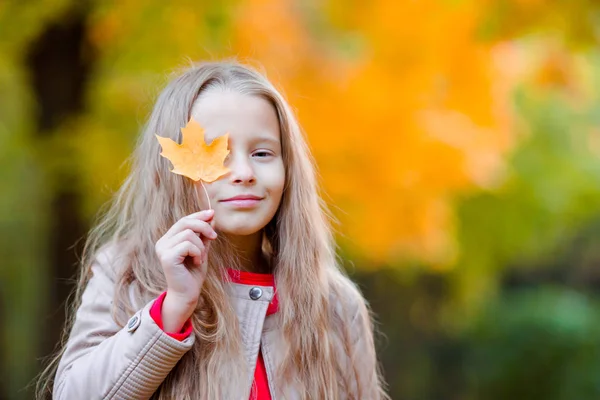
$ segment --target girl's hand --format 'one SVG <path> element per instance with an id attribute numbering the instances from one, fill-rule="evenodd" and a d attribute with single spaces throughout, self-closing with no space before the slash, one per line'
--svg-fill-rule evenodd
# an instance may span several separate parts
<path id="1" fill-rule="evenodd" d="M 206 276 L 207 268 L 207 252 L 211 241 L 218 237 L 210 223 L 213 218 L 214 210 L 205 210 L 182 218 L 173 225 L 161 239 L 156 243 L 155 250 L 162 266 L 167 283 L 167 294 L 164 300 L 162 312 L 164 329 L 168 332 L 178 332 L 194 311 Z"/>

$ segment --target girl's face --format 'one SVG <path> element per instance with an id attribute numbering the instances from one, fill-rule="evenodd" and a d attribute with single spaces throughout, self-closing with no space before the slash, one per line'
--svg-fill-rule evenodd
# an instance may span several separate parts
<path id="1" fill-rule="evenodd" d="M 231 91 L 208 90 L 196 100 L 192 110 L 192 116 L 205 130 L 205 141 L 210 144 L 214 138 L 229 133 L 229 154 L 224 164 L 230 171 L 215 182 L 205 184 L 212 207 L 215 211 L 214 221 L 216 230 L 231 235 L 250 235 L 258 232 L 268 224 L 276 213 L 282 197 L 285 180 L 285 173 L 282 155 L 280 132 L 278 118 L 274 107 L 266 100 L 261 97 L 241 94 Z M 204 191 L 199 187 L 198 194 L 204 198 Z"/>

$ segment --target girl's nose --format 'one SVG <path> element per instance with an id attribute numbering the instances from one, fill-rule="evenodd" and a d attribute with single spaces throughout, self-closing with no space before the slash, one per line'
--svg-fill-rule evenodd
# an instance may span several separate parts
<path id="1" fill-rule="evenodd" d="M 254 171 L 248 160 L 244 157 L 238 157 L 238 159 L 233 161 L 229 166 L 231 173 L 231 180 L 235 183 L 247 183 L 255 181 L 255 176 Z"/>

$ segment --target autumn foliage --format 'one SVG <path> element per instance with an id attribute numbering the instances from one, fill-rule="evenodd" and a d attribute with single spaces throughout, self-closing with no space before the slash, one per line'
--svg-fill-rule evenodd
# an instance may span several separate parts
<path id="1" fill-rule="evenodd" d="M 475 40 L 478 21 L 484 9 L 480 2 L 400 2 L 376 1 L 349 6 L 343 1 L 331 1 L 317 10 L 303 8 L 298 1 L 245 1 L 232 25 L 234 30 L 233 53 L 260 60 L 271 77 L 289 94 L 314 149 L 326 189 L 342 223 L 343 241 L 349 251 L 382 262 L 408 257 L 443 264 L 450 261 L 455 250 L 452 243 L 453 221 L 451 198 L 456 193 L 495 186 L 502 177 L 503 157 L 512 144 L 510 94 L 514 78 L 505 65 L 511 49 Z M 308 19 L 309 12 L 320 16 L 315 22 Z"/>
<path id="2" fill-rule="evenodd" d="M 96 58 L 94 86 L 88 91 L 88 112 L 67 125 L 73 135 L 69 147 L 75 150 L 74 162 L 90 195 L 85 200 L 84 211 L 92 215 L 107 198 L 94 187 L 116 187 L 124 176 L 104 173 L 127 158 L 139 121 L 145 117 L 139 106 L 149 107 L 164 80 L 160 77 L 191 60 L 214 59 L 233 56 L 258 66 L 286 93 L 306 132 L 320 170 L 325 197 L 340 222 L 338 238 L 348 255 L 373 261 L 368 266 L 411 258 L 442 266 L 451 263 L 455 254 L 452 199 L 455 194 L 493 187 L 502 180 L 505 154 L 513 145 L 510 93 L 514 83 L 510 46 L 478 39 L 478 27 L 487 9 L 485 2 L 470 1 L 448 2 L 392 2 L 381 0 L 363 3 L 334 0 L 326 2 L 303 2 L 287 0 L 231 1 L 199 7 L 193 1 L 100 3 L 90 9 L 85 33 Z M 59 2 L 45 10 L 44 18 L 62 14 L 67 6 Z"/>

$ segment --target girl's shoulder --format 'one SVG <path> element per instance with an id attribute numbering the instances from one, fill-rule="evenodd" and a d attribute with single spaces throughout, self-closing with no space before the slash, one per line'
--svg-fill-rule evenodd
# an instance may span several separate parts
<path id="1" fill-rule="evenodd" d="M 107 291 L 112 291 L 116 283 L 120 281 L 123 273 L 124 255 L 121 247 L 114 243 L 108 243 L 99 247 L 88 260 L 83 260 L 88 264 L 83 266 L 84 270 L 84 278 L 86 282 L 94 281 L 96 285 Z"/>
<path id="2" fill-rule="evenodd" d="M 144 306 L 155 295 L 142 289 L 140 284 L 133 276 L 130 269 L 130 256 L 121 245 L 110 243 L 102 246 L 97 250 L 89 261 L 87 280 L 85 286 L 91 297 L 96 296 L 100 299 L 109 300 L 111 303 L 115 303 L 118 310 L 125 309 L 135 310 Z"/>

